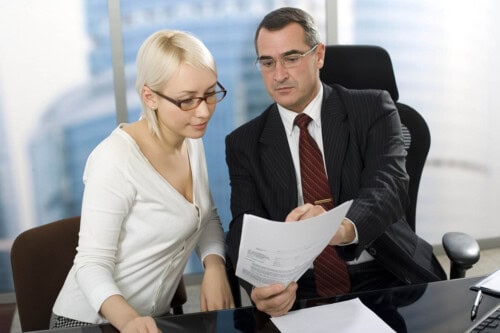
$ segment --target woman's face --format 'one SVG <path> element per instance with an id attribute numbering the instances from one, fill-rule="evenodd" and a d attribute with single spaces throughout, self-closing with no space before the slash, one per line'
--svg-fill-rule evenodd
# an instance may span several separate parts
<path id="1" fill-rule="evenodd" d="M 209 104 L 203 101 L 195 108 L 185 111 L 172 102 L 157 95 L 157 113 L 158 125 L 161 135 L 169 137 L 194 138 L 200 138 L 205 134 L 208 123 L 215 110 L 216 104 Z M 216 74 L 210 71 L 198 69 L 186 64 L 182 64 L 176 74 L 168 81 L 163 89 L 158 92 L 173 100 L 180 101 L 187 100 L 191 98 L 204 97 L 216 91 L 218 87 Z"/>

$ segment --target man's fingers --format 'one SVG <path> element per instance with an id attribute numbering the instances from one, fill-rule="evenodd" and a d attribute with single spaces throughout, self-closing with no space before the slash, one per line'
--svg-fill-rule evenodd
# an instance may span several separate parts
<path id="1" fill-rule="evenodd" d="M 267 286 L 254 288 L 252 291 L 252 298 L 255 298 L 259 300 L 264 300 L 276 295 L 280 293 L 284 290 L 285 290 L 285 286 L 281 284 L 274 284 Z"/>
<path id="2" fill-rule="evenodd" d="M 313 205 L 308 203 L 297 207 L 290 212 L 287 216 L 285 220 L 287 222 L 299 221 L 319 215 L 325 212 L 325 210 L 322 206 L 318 205 Z"/>
<path id="3" fill-rule="evenodd" d="M 292 306 L 296 298 L 297 283 L 291 282 L 286 288 L 282 285 L 273 285 L 259 288 L 255 288 L 252 292 L 251 297 L 259 310 L 273 316 L 279 316 L 287 313 Z"/>

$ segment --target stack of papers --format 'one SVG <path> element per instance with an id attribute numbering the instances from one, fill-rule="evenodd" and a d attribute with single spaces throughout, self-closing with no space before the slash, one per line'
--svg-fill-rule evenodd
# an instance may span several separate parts
<path id="1" fill-rule="evenodd" d="M 489 275 L 485 278 L 481 280 L 473 286 L 472 285 L 471 289 L 478 290 L 480 289 L 485 293 L 491 294 L 496 296 L 500 296 L 500 270 L 498 270 L 493 273 Z"/>

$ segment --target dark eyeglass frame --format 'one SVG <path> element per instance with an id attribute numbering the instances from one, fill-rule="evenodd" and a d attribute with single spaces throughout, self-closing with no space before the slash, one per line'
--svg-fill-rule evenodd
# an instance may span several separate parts
<path id="1" fill-rule="evenodd" d="M 196 108 L 200 105 L 202 101 L 210 105 L 213 105 L 221 101 L 226 97 L 227 91 L 218 80 L 216 83 L 221 90 L 216 91 L 208 93 L 203 97 L 193 97 L 185 99 L 179 100 L 174 99 L 163 94 L 150 88 L 149 89 L 154 93 L 177 106 L 177 107 L 183 111 L 188 111 L 192 110 Z M 183 103 L 193 100 L 197 100 L 196 104 L 192 106 L 187 107 L 183 107 Z M 216 98 L 215 102 L 210 102 L 207 100 L 215 95 Z"/>
<path id="2" fill-rule="evenodd" d="M 304 57 L 312 53 L 316 50 L 320 43 L 317 43 L 308 50 L 304 52 L 299 52 L 295 50 L 290 51 L 286 52 L 280 56 L 278 60 L 279 60 L 283 67 L 288 68 L 292 68 L 296 67 L 300 65 Z M 262 71 L 267 72 L 274 70 L 276 67 L 277 60 L 275 58 L 266 56 L 261 56 L 263 57 L 259 57 L 255 60 L 255 64 L 258 69 Z M 264 66 L 262 61 L 272 61 L 269 66 Z M 293 60 L 292 62 L 287 62 L 288 59 Z"/>

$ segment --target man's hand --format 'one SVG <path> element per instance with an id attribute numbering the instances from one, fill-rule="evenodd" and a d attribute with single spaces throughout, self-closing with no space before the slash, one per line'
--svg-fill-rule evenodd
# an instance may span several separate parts
<path id="1" fill-rule="evenodd" d="M 268 314 L 273 317 L 284 315 L 291 309 L 296 299 L 296 292 L 298 286 L 296 282 L 292 282 L 286 287 L 281 284 L 275 284 L 268 286 L 254 288 L 251 293 L 251 298 L 259 310 Z"/>
<path id="2" fill-rule="evenodd" d="M 353 242 L 355 238 L 355 233 L 354 224 L 350 221 L 346 219 L 344 219 L 339 227 L 339 228 L 335 234 L 330 241 L 329 244 L 330 245 L 348 244 Z"/>
<path id="3" fill-rule="evenodd" d="M 317 216 L 326 212 L 324 208 L 320 205 L 313 205 L 308 203 L 297 207 L 290 212 L 286 217 L 285 222 L 292 222 L 299 221 Z M 354 226 L 352 222 L 346 219 L 344 219 L 336 233 L 333 236 L 328 245 L 348 244 L 354 241 L 355 237 L 355 230 Z"/>
<path id="4" fill-rule="evenodd" d="M 290 212 L 287 216 L 285 220 L 285 222 L 293 222 L 302 220 L 314 217 L 322 214 L 326 212 L 326 211 L 322 206 L 318 205 L 313 205 L 308 203 L 297 207 Z"/>

